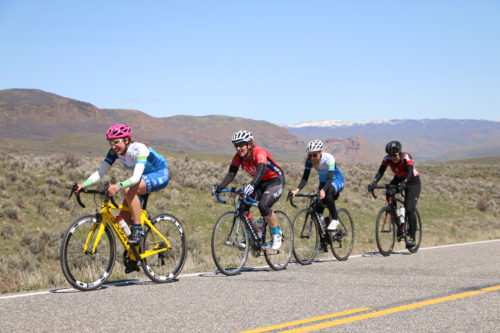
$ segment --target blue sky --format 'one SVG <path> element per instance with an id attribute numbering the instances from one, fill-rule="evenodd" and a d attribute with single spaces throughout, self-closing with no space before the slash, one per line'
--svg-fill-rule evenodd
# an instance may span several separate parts
<path id="1" fill-rule="evenodd" d="M 278 124 L 292 124 L 305 121 L 328 120 L 361 121 L 365 120 L 443 118 L 500 119 L 500 1 L 443 1 L 327 0 L 295 1 L 265 0 L 229 1 L 42 1 L 0 0 L 0 88 L 34 88 L 90 103 L 101 108 L 127 108 L 140 110 L 155 117 L 222 114 L 269 121 Z"/>

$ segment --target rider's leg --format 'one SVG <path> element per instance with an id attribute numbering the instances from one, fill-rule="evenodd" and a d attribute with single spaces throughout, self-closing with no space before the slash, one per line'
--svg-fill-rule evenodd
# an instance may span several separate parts
<path id="1" fill-rule="evenodd" d="M 282 239 L 282 232 L 279 228 L 277 222 L 276 216 L 274 212 L 271 208 L 275 202 L 279 200 L 283 192 L 285 182 L 283 174 L 282 176 L 273 179 L 262 184 L 259 189 L 260 195 L 258 207 L 261 214 L 270 228 L 273 236 L 273 244 L 272 246 L 273 250 L 277 250 L 281 247 Z"/>
<path id="2" fill-rule="evenodd" d="M 419 177 L 413 177 L 407 184 L 405 188 L 405 207 L 406 213 L 408 217 L 410 226 L 409 234 L 411 238 L 415 238 L 416 229 L 417 225 L 417 220 L 415 212 L 421 190 L 421 185 Z"/>
<path id="3" fill-rule="evenodd" d="M 125 198 L 130 208 L 131 213 L 133 221 L 131 228 L 132 232 L 129 238 L 129 245 L 139 245 L 144 233 L 141 223 L 141 203 L 138 194 L 147 194 L 147 188 L 146 184 L 142 178 L 140 182 L 128 188 L 124 189 Z"/>

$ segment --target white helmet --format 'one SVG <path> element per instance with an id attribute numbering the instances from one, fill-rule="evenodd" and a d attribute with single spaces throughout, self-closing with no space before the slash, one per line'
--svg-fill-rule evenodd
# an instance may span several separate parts
<path id="1" fill-rule="evenodd" d="M 240 130 L 235 133 L 234 134 L 232 137 L 232 142 L 233 144 L 237 144 L 243 142 L 248 142 L 252 140 L 253 140 L 253 136 L 251 132 L 249 131 L 244 130 Z"/>
<path id="2" fill-rule="evenodd" d="M 306 151 L 307 153 L 314 152 L 322 151 L 324 149 L 324 145 L 322 141 L 318 140 L 313 140 L 312 142 L 311 140 L 307 146 Z"/>

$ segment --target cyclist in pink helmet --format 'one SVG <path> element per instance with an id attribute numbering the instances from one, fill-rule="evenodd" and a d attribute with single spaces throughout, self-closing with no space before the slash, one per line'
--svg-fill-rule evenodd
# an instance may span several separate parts
<path id="1" fill-rule="evenodd" d="M 144 232 L 140 222 L 141 202 L 143 199 L 142 195 L 157 191 L 167 186 L 170 179 L 169 167 L 165 158 L 156 152 L 153 148 L 146 144 L 133 141 L 131 127 L 124 124 L 117 124 L 109 127 L 106 132 L 106 138 L 110 146 L 108 153 L 98 170 L 93 173 L 83 184 L 78 184 L 76 192 L 95 183 L 106 173 L 116 160 L 120 160 L 124 167 L 134 172 L 131 177 L 116 184 L 111 184 L 108 189 L 108 195 L 112 196 L 122 189 L 124 193 L 125 199 L 122 205 L 130 207 L 130 213 L 123 211 L 119 213 L 118 219 L 124 219 L 131 227 L 132 232 L 129 238 L 129 245 L 139 245 L 144 236 Z M 126 273 L 139 270 L 137 263 L 130 261 L 130 265 L 126 267 Z"/>
<path id="2" fill-rule="evenodd" d="M 109 127 L 106 132 L 106 139 L 108 140 L 124 138 L 128 137 L 132 137 L 131 128 L 130 126 L 123 124 L 116 124 Z"/>

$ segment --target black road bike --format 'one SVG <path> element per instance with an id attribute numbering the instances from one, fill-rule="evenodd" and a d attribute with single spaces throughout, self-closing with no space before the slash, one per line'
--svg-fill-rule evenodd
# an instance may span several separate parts
<path id="1" fill-rule="evenodd" d="M 388 204 L 380 209 L 376 218 L 375 230 L 377 247 L 383 256 L 389 256 L 394 249 L 396 238 L 398 242 L 404 241 L 406 247 L 410 253 L 416 253 L 420 247 L 422 236 L 422 224 L 420 215 L 418 209 L 415 207 L 416 220 L 417 222 L 414 243 L 415 242 L 414 246 L 407 245 L 407 240 L 410 236 L 409 233 L 410 227 L 408 215 L 406 212 L 403 221 L 397 214 L 397 203 L 404 207 L 404 194 L 400 193 L 402 198 L 397 197 L 398 191 L 398 187 L 395 185 L 388 184 L 384 186 L 377 186 L 372 189 L 371 193 L 374 198 L 377 198 L 374 192 L 375 189 L 385 189 L 389 196 L 389 200 Z"/>
<path id="2" fill-rule="evenodd" d="M 281 211 L 274 211 L 279 228 L 282 232 L 282 244 L 279 250 L 272 250 L 272 237 L 271 230 L 264 221 L 263 228 L 261 231 L 252 220 L 248 218 L 245 209 L 249 206 L 257 206 L 257 201 L 251 197 L 244 194 L 243 188 L 222 189 L 221 193 L 231 193 L 233 197 L 233 204 L 234 210 L 223 213 L 217 220 L 213 229 L 211 241 L 212 256 L 217 267 L 222 273 L 229 276 L 238 274 L 244 266 L 247 260 L 250 251 L 255 258 L 264 255 L 267 262 L 272 269 L 277 270 L 281 270 L 285 269 L 291 259 L 293 246 L 293 238 L 292 225 L 287 215 Z M 217 194 L 217 201 L 224 204 L 228 203 Z"/>
<path id="3" fill-rule="evenodd" d="M 310 264 L 314 259 L 319 251 L 327 252 L 329 246 L 333 254 L 340 261 L 347 260 L 353 249 L 355 237 L 355 231 L 353 219 L 347 209 L 341 208 L 337 210 L 338 214 L 339 225 L 335 231 L 328 231 L 327 226 L 322 215 L 318 213 L 318 209 L 323 206 L 318 194 L 302 194 L 298 193 L 294 197 L 304 197 L 309 198 L 309 206 L 297 212 L 294 218 L 293 224 L 294 236 L 294 248 L 293 253 L 297 261 L 303 265 Z M 291 206 L 298 208 L 293 202 L 293 199 L 290 192 L 288 196 Z"/>

